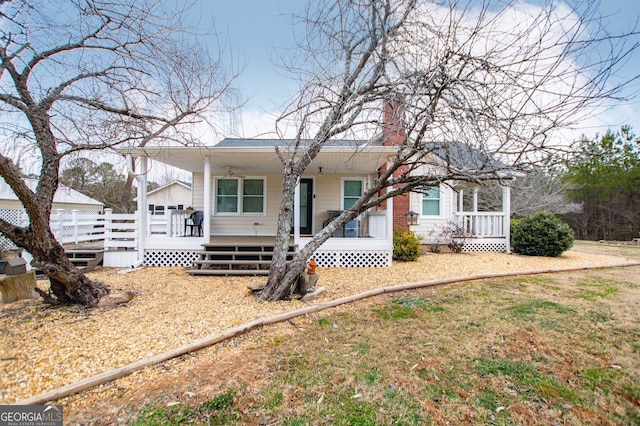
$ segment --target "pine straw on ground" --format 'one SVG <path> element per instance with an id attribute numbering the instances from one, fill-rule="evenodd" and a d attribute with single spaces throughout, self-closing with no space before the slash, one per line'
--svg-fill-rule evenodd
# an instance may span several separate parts
<path id="1" fill-rule="evenodd" d="M 181 267 L 147 268 L 127 274 L 119 274 L 118 270 L 105 268 L 88 274 L 93 279 L 103 282 L 111 289 L 135 292 L 134 300 L 114 308 L 48 307 L 39 298 L 0 305 L 0 404 L 9 404 L 163 352 L 261 317 L 265 317 L 381 287 L 452 277 L 480 274 L 591 266 L 607 266 L 627 260 L 619 257 L 593 255 L 571 251 L 558 258 L 535 258 L 497 253 L 425 254 L 416 262 L 403 263 L 397 262 L 390 268 L 364 268 L 360 269 L 318 268 L 319 284 L 328 290 L 318 298 L 308 303 L 295 300 L 270 303 L 258 303 L 246 286 L 266 281 L 264 277 L 192 277 Z M 40 282 L 39 286 L 46 287 L 46 282 Z"/>

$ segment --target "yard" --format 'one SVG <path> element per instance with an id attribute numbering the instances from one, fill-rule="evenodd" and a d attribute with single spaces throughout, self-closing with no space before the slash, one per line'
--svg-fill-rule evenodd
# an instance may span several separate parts
<path id="1" fill-rule="evenodd" d="M 80 423 L 131 423 L 134 419 L 154 425 L 162 419 L 179 424 L 188 420 L 248 423 L 316 424 L 475 423 L 495 423 L 624 424 L 638 422 L 640 346 L 640 266 L 622 268 L 480 281 L 377 297 L 257 330 L 214 347 L 175 359 L 61 401 L 67 420 Z M 254 319 L 306 306 L 302 301 L 257 304 L 245 286 L 265 278 L 188 277 L 181 268 L 151 268 L 124 275 L 105 269 L 92 275 L 114 288 L 135 291 L 136 297 L 125 306 L 87 311 L 76 308 L 46 308 L 38 301 L 20 302 L 0 307 L 2 382 L 2 403 L 10 403 L 138 360 Z M 427 254 L 415 263 L 395 263 L 392 269 L 320 270 L 320 284 L 328 288 L 318 303 L 383 286 L 474 274 L 611 264 L 640 259 L 640 247 L 607 247 L 609 256 L 591 254 L 602 246 L 582 243 L 559 259 L 541 259 L 499 254 Z"/>

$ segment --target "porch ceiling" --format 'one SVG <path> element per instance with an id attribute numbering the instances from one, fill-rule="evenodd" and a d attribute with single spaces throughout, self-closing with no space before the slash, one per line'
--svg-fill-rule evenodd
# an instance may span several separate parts
<path id="1" fill-rule="evenodd" d="M 232 167 L 234 173 L 238 175 L 282 173 L 282 165 L 273 147 L 225 147 L 205 146 L 197 147 L 167 146 L 165 147 L 129 148 L 117 150 L 123 154 L 130 154 L 135 157 L 147 157 L 153 160 L 191 172 L 200 173 L 204 168 L 204 159 L 209 155 L 212 174 L 223 174 L 227 172 L 228 167 Z M 323 174 L 366 174 L 373 173 L 386 162 L 387 158 L 395 153 L 395 147 L 373 146 L 369 147 L 326 147 L 320 152 L 307 169 L 310 174 L 317 174 L 321 166 Z"/>

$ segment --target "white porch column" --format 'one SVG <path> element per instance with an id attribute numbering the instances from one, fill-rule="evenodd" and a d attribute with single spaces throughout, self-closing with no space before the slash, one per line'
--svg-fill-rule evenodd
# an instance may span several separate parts
<path id="1" fill-rule="evenodd" d="M 475 213 L 472 217 L 472 230 L 475 235 L 484 235 L 487 230 L 486 229 L 487 225 L 485 220 L 481 221 L 480 217 Z M 478 212 L 478 188 L 474 186 L 473 191 L 473 212 L 476 213 Z"/>
<path id="2" fill-rule="evenodd" d="M 211 169 L 210 158 L 207 154 L 204 157 L 204 181 L 203 185 L 204 193 L 204 203 L 203 210 L 204 214 L 203 227 L 203 236 L 205 240 L 205 244 L 209 242 L 211 233 L 211 218 L 212 214 L 211 191 Z"/>
<path id="3" fill-rule="evenodd" d="M 458 212 L 463 212 L 464 210 L 464 191 L 465 190 L 461 189 L 460 190 L 458 193 Z"/>
<path id="4" fill-rule="evenodd" d="M 503 190 L 503 196 L 502 194 L 503 202 L 503 212 L 504 216 L 503 220 L 504 220 L 503 226 L 505 238 L 506 249 L 506 253 L 511 253 L 510 246 L 510 208 L 511 210 L 510 203 L 510 187 L 504 185 Z"/>
<path id="5" fill-rule="evenodd" d="M 300 203 L 300 179 L 298 179 L 294 191 L 293 219 L 294 234 L 294 244 L 298 244 L 300 237 L 300 207 L 299 209 Z"/>
<path id="6" fill-rule="evenodd" d="M 386 199 L 386 229 L 387 227 L 386 234 L 386 239 L 392 242 L 393 236 L 393 218 L 394 214 L 393 207 L 393 197 Z M 390 185 L 387 188 L 387 193 L 391 192 L 393 189 Z M 387 171 L 392 163 L 391 161 L 387 161 Z"/>
<path id="7" fill-rule="evenodd" d="M 140 157 L 140 169 L 137 175 L 138 181 L 137 193 L 138 197 L 138 261 L 144 264 L 147 227 L 148 220 L 147 217 L 147 184 L 148 162 L 147 157 Z"/>
<path id="8" fill-rule="evenodd" d="M 473 189 L 473 212 L 476 213 L 478 212 L 478 189 L 479 188 L 475 187 Z"/>

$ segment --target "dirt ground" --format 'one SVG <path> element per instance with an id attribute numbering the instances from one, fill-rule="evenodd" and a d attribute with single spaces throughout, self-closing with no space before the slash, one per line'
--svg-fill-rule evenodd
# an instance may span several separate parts
<path id="1" fill-rule="evenodd" d="M 4 369 L 2 403 L 9 403 L 167 350 L 253 319 L 307 306 L 299 301 L 264 304 L 256 303 L 245 286 L 265 279 L 232 277 L 218 278 L 188 277 L 181 268 L 150 268 L 136 273 L 120 275 L 116 271 L 104 270 L 95 273 L 93 277 L 108 283 L 112 289 L 134 290 L 136 297 L 126 306 L 89 311 L 66 308 L 46 309 L 36 300 L 17 302 L 0 308 L 0 332 L 7 337 L 0 345 L 0 366 Z M 259 354 L 268 356 L 267 344 L 279 336 L 295 333 L 317 320 L 314 315 L 260 329 L 218 345 L 148 368 L 116 381 L 60 401 L 65 407 L 65 418 L 72 423 L 118 423 L 120 417 L 157 399 L 164 403 L 174 398 L 198 398 L 213 394 L 236 377 L 243 377 L 243 383 L 261 380 Z M 479 273 L 611 265 L 617 263 L 640 260 L 640 250 L 592 244 L 579 244 L 574 250 L 557 259 L 536 259 L 502 254 L 426 254 L 418 263 L 396 263 L 392 269 L 342 270 L 319 270 L 322 281 L 329 289 L 317 303 L 379 287 L 453 276 L 462 276 Z M 613 280 L 640 276 L 639 266 L 606 270 Z M 378 297 L 336 308 L 332 312 L 349 311 L 380 302 Z"/>

